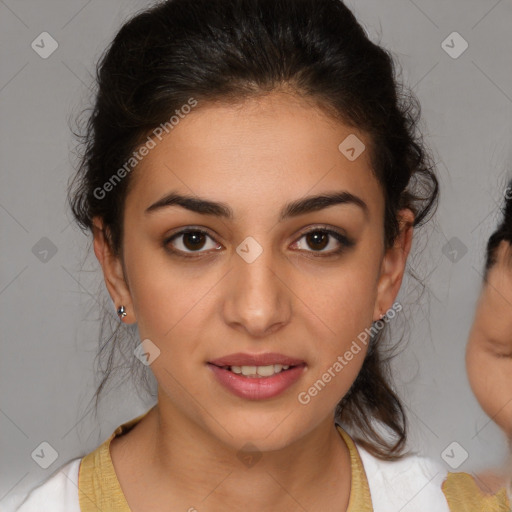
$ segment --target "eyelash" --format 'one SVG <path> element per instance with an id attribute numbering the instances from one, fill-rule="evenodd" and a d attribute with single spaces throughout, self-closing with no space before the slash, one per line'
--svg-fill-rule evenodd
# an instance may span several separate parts
<path id="1" fill-rule="evenodd" d="M 326 258 L 340 255 L 348 249 L 354 246 L 355 242 L 336 230 L 330 229 L 323 227 L 315 227 L 310 230 L 302 234 L 297 240 L 297 242 L 309 234 L 314 233 L 320 233 L 330 235 L 340 243 L 341 248 L 324 253 L 319 251 L 304 251 L 313 253 L 313 257 L 318 258 Z M 175 249 L 170 247 L 170 243 L 177 238 L 185 234 L 198 233 L 203 234 L 214 240 L 210 233 L 200 228 L 188 228 L 174 234 L 171 236 L 166 238 L 163 243 L 164 248 L 175 256 L 186 259 L 194 259 L 202 257 L 201 254 L 209 252 L 207 251 L 197 251 L 187 252 Z M 200 256 L 190 256 L 190 254 L 195 254 L 196 252 Z M 299 252 L 304 252 L 303 250 L 299 250 Z"/>
<path id="2" fill-rule="evenodd" d="M 498 358 L 503 359 L 508 359 L 512 358 L 512 353 L 509 352 L 505 353 L 501 352 L 500 353 L 496 353 L 492 354 L 494 355 Z"/>

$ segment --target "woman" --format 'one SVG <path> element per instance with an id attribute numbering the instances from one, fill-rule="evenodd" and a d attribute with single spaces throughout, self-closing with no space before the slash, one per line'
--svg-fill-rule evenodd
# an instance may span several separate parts
<path id="1" fill-rule="evenodd" d="M 78 224 L 93 233 L 95 253 L 102 267 L 105 283 L 122 323 L 137 326 L 141 346 L 130 348 L 136 368 L 149 367 L 158 383 L 158 401 L 148 412 L 119 427 L 105 443 L 81 459 L 75 459 L 28 497 L 20 511 L 47 509 L 73 511 L 213 510 L 430 511 L 469 510 L 482 496 L 476 492 L 457 506 L 457 473 L 448 477 L 445 468 L 427 459 L 404 453 L 407 430 L 403 408 L 392 387 L 382 334 L 403 308 L 396 301 L 411 245 L 413 229 L 422 225 L 434 211 L 439 188 L 427 150 L 416 132 L 417 104 L 395 81 L 393 61 L 388 53 L 370 41 L 350 11 L 337 0 L 175 0 L 164 2 L 136 16 L 122 27 L 99 66 L 97 102 L 88 128 L 84 158 L 69 199 Z M 488 507 L 501 505 L 494 496 Z"/>
<path id="2" fill-rule="evenodd" d="M 503 217 L 498 227 L 488 240 L 483 284 L 477 306 L 474 321 L 469 336 L 466 353 L 466 366 L 471 387 L 483 409 L 504 432 L 509 442 L 509 450 L 508 459 L 502 467 L 495 471 L 488 471 L 479 475 L 478 484 L 485 492 L 494 492 L 503 487 L 508 486 L 509 499 L 512 492 L 511 484 L 512 476 L 512 293 L 512 180 L 505 191 Z"/>

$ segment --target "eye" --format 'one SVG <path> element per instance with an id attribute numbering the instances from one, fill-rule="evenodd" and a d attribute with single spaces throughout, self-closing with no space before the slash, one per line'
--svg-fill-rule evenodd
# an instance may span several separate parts
<path id="1" fill-rule="evenodd" d="M 500 344 L 499 346 L 493 347 L 492 352 L 494 356 L 500 359 L 512 359 L 512 353 L 509 347 L 509 345 L 505 346 Z"/>
<path id="2" fill-rule="evenodd" d="M 300 244 L 300 240 L 304 238 L 309 247 L 313 248 L 313 251 L 308 251 L 306 252 L 321 253 L 321 257 L 336 255 L 340 254 L 349 248 L 354 246 L 355 242 L 339 232 L 331 229 L 323 228 L 315 228 L 303 234 L 301 238 L 294 245 Z M 331 250 L 323 250 L 327 247 L 331 247 Z"/>
<path id="3" fill-rule="evenodd" d="M 179 253 L 188 253 L 205 252 L 198 250 L 205 248 L 205 238 L 209 238 L 213 243 L 213 238 L 205 231 L 200 229 L 187 229 L 175 234 L 171 237 L 166 239 L 164 242 L 164 246 L 168 248 L 172 243 L 176 241 L 174 248 L 169 248 L 170 251 L 181 256 Z M 206 249 L 220 249 L 220 245 L 214 243 Z"/>
<path id="4" fill-rule="evenodd" d="M 209 233 L 199 228 L 189 228 L 179 232 L 164 240 L 163 246 L 171 252 L 179 257 L 190 258 L 187 254 L 207 252 L 208 249 L 219 250 L 223 247 L 216 243 Z M 300 240 L 305 239 L 307 244 L 314 250 L 310 251 L 299 247 L 299 249 L 307 252 L 320 253 L 319 257 L 326 257 L 340 254 L 349 248 L 354 246 L 355 242 L 339 232 L 331 229 L 323 228 L 315 228 L 303 234 L 299 240 L 293 244 L 296 246 L 300 245 Z M 211 243 L 209 248 L 206 239 L 210 239 Z M 331 250 L 324 250 L 327 246 Z"/>

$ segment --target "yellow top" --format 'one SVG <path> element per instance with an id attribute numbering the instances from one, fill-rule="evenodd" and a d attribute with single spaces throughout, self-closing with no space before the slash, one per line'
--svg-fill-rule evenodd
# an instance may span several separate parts
<path id="1" fill-rule="evenodd" d="M 110 443 L 113 438 L 127 432 L 150 412 L 149 411 L 119 426 L 104 443 L 83 458 L 80 465 L 78 482 L 80 510 L 84 512 L 131 512 L 116 475 L 110 454 Z M 443 484 L 443 490 L 450 508 L 450 512 L 510 512 L 510 505 L 504 488 L 495 495 L 486 495 L 482 493 L 471 476 L 466 473 L 448 473 L 448 477 Z M 351 486 L 349 502 L 347 512 L 373 512 L 373 507 L 369 486 L 365 470 L 356 446 L 351 438 L 340 426 L 335 426 L 348 447 L 351 460 Z"/>
<path id="2" fill-rule="evenodd" d="M 451 511 L 464 512 L 509 512 L 512 510 L 504 487 L 495 494 L 484 494 L 480 489 L 471 475 L 463 472 L 453 473 L 449 472 L 447 477 L 443 484 L 442 488 L 448 503 Z"/>

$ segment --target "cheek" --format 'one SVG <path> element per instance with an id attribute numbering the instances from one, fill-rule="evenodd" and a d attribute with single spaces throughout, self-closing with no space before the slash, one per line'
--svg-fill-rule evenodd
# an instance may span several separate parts
<path id="1" fill-rule="evenodd" d="M 508 361 L 505 363 L 499 363 L 500 367 L 496 364 L 494 365 L 493 372 L 489 378 L 488 389 L 488 396 L 483 397 L 485 407 L 483 407 L 485 411 L 501 429 L 507 432 L 512 432 L 512 364 Z"/>
<path id="2" fill-rule="evenodd" d="M 372 324 L 374 308 L 377 294 L 377 270 L 375 262 L 370 261 L 364 262 L 355 258 L 340 265 L 338 269 L 322 275 L 318 273 L 307 280 L 303 280 L 300 289 L 306 305 L 318 314 L 334 336 L 345 338 L 356 335 Z"/>
<path id="3" fill-rule="evenodd" d="M 156 248 L 148 244 L 144 246 L 131 245 L 127 239 L 125 264 L 130 278 L 130 292 L 137 318 L 138 329 L 141 339 L 148 338 L 154 340 L 158 344 L 170 339 L 174 334 L 187 325 L 187 315 L 192 311 L 196 311 L 199 304 L 207 289 L 205 279 L 184 271 L 173 262 L 163 249 Z"/>
<path id="4" fill-rule="evenodd" d="M 489 417 L 504 430 L 509 432 L 512 431 L 512 361 L 507 358 L 497 358 L 484 351 L 480 351 L 475 347 L 471 346 L 468 350 L 467 365 L 468 377 L 473 391 L 478 401 L 482 408 Z"/>
<path id="5" fill-rule="evenodd" d="M 355 261 L 351 264 L 341 265 L 338 271 L 327 274 L 323 277 L 317 274 L 314 279 L 302 282 L 301 294 L 305 299 L 305 307 L 301 307 L 302 322 L 315 341 L 310 368 L 307 376 L 302 403 L 315 399 L 317 406 L 331 406 L 339 401 L 346 393 L 359 373 L 368 349 L 376 295 L 376 264 Z"/>

